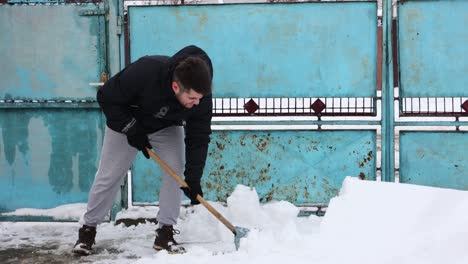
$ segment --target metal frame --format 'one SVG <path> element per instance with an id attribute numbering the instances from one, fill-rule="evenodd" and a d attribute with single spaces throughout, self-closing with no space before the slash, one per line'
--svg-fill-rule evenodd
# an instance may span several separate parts
<path id="1" fill-rule="evenodd" d="M 337 3 L 346 2 L 380 2 L 383 0 L 295 0 L 293 1 L 281 0 L 226 0 L 178 0 L 138 0 L 134 1 L 124 1 L 124 11 L 127 12 L 129 6 L 156 6 L 163 5 L 167 6 L 186 5 L 213 5 L 236 4 L 256 4 L 263 3 L 267 4 L 284 3 L 308 3 L 339 2 Z"/>
<path id="2" fill-rule="evenodd" d="M 332 131 L 347 131 L 351 130 L 356 131 L 362 130 L 371 131 L 375 131 L 377 139 L 376 146 L 376 181 L 382 181 L 380 173 L 381 172 L 382 152 L 382 146 L 381 135 L 382 129 L 380 125 L 323 125 L 319 126 L 315 125 L 253 125 L 211 125 L 212 130 L 218 131 L 225 130 L 268 130 L 309 130 Z M 300 206 L 310 206 L 305 204 Z"/>
<path id="3" fill-rule="evenodd" d="M 451 132 L 468 131 L 468 126 L 461 126 L 463 127 L 455 126 L 441 126 L 437 127 L 431 126 L 395 126 L 394 129 L 395 136 L 394 147 L 395 150 L 400 148 L 400 132 L 403 131 L 419 131 L 440 132 Z M 400 159 L 400 153 L 399 151 L 395 151 L 395 182 L 399 182 Z"/>

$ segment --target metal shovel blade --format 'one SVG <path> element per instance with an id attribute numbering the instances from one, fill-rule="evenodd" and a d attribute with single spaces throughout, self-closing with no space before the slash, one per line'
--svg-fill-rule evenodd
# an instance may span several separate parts
<path id="1" fill-rule="evenodd" d="M 239 227 L 240 226 L 235 226 L 234 231 L 235 229 L 235 236 L 234 241 L 236 248 L 236 250 L 238 250 L 240 246 L 240 239 L 246 237 L 249 231 L 251 231 L 247 228 Z"/>

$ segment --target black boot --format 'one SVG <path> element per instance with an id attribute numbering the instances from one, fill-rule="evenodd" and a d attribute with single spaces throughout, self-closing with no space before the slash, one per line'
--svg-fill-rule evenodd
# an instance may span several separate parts
<path id="1" fill-rule="evenodd" d="M 84 255 L 88 255 L 92 253 L 92 245 L 95 244 L 96 228 L 91 226 L 83 225 L 79 230 L 79 237 L 76 243 L 73 248 L 72 252 L 78 254 Z"/>
<path id="2" fill-rule="evenodd" d="M 174 234 L 180 234 L 179 230 L 175 230 L 172 225 L 163 225 L 162 228 L 158 228 L 156 231 L 156 237 L 154 243 L 153 248 L 159 251 L 160 250 L 166 250 L 170 253 L 184 253 L 186 252 L 185 248 L 184 248 L 177 243 L 174 239 Z"/>

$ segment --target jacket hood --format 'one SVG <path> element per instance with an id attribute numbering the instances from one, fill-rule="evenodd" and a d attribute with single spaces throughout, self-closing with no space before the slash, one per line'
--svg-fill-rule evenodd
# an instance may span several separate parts
<path id="1" fill-rule="evenodd" d="M 213 77 L 213 69 L 211 61 L 205 51 L 204 51 L 200 48 L 194 45 L 190 45 L 190 46 L 185 47 L 169 58 L 168 63 L 168 68 L 169 75 L 172 81 L 172 76 L 175 69 L 179 62 L 190 56 L 195 56 L 199 57 L 205 61 L 209 67 L 211 76 L 212 79 Z"/>

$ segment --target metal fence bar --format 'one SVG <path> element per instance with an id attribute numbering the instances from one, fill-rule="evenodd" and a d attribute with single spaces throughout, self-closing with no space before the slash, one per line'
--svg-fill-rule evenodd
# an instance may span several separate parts
<path id="1" fill-rule="evenodd" d="M 400 116 L 445 116 L 449 117 L 468 116 L 468 112 L 462 106 L 463 104 L 468 102 L 468 97 L 406 97 L 404 98 L 400 98 L 401 107 L 400 112 Z"/>

